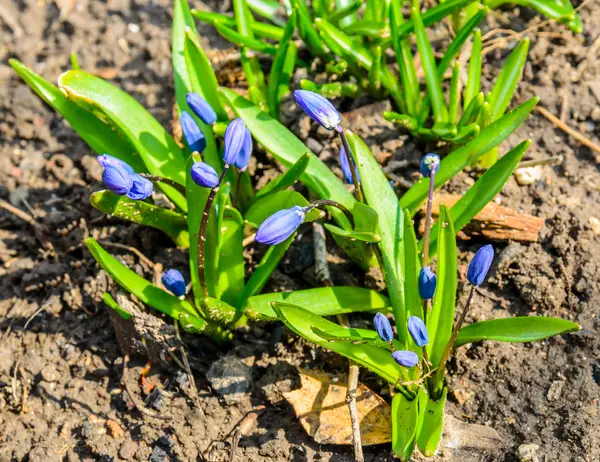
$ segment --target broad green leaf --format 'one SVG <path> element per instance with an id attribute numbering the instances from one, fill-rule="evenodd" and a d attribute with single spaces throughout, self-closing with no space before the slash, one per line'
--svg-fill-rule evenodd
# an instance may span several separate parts
<path id="1" fill-rule="evenodd" d="M 350 231 L 344 230 L 334 225 L 325 222 L 324 226 L 328 231 L 340 237 L 345 238 L 351 240 L 357 240 L 369 243 L 376 243 L 380 242 L 381 238 L 379 235 L 372 232 L 358 231 Z"/>
<path id="2" fill-rule="evenodd" d="M 219 254 L 218 258 L 219 266 L 217 274 L 216 298 L 220 299 L 235 307 L 243 291 L 244 287 L 245 270 L 243 254 L 243 220 L 238 211 L 229 206 L 225 207 L 223 224 L 219 228 L 220 237 L 219 240 Z"/>
<path id="3" fill-rule="evenodd" d="M 405 301 L 407 312 L 407 318 L 411 316 L 417 316 L 423 320 L 423 302 L 420 297 L 418 291 L 418 277 L 421 267 L 419 250 L 413 222 L 407 210 L 404 210 L 404 239 L 402 268 L 404 269 L 404 283 Z"/>
<path id="4" fill-rule="evenodd" d="M 504 114 L 512 98 L 518 82 L 520 79 L 526 60 L 530 42 L 529 38 L 524 38 L 515 48 L 507 59 L 491 91 L 485 100 L 490 104 L 490 120 L 494 121 Z"/>
<path id="5" fill-rule="evenodd" d="M 378 216 L 376 210 L 366 204 L 360 202 L 356 202 L 352 211 L 353 218 L 355 223 L 355 231 L 367 232 L 376 233 L 378 226 Z"/>
<path id="6" fill-rule="evenodd" d="M 283 37 L 281 39 L 277 48 L 269 76 L 269 80 L 267 88 L 267 100 L 271 115 L 276 119 L 280 119 L 280 100 L 279 91 L 281 79 L 290 41 L 292 40 L 296 25 L 296 15 L 294 11 L 290 17 L 286 25 Z"/>
<path id="7" fill-rule="evenodd" d="M 315 327 L 325 331 L 337 325 L 312 312 L 297 306 L 287 303 L 272 302 L 272 307 L 281 321 L 292 331 L 306 339 L 325 348 L 329 349 L 350 359 L 374 372 L 384 379 L 393 384 L 397 383 L 403 376 L 404 372 L 401 368 L 393 359 L 389 351 L 368 345 L 355 345 L 351 343 L 339 342 L 329 342 L 323 339 L 313 332 L 312 328 Z"/>
<path id="8" fill-rule="evenodd" d="M 457 284 L 457 263 L 456 240 L 453 223 L 448 209 L 442 203 L 438 221 L 443 224 L 438 229 L 438 245 L 439 249 L 436 274 L 437 278 L 437 286 L 431 310 L 426 317 L 426 325 L 431 338 L 427 347 L 428 357 L 434 367 L 438 365 L 444 350 L 451 336 L 454 320 Z"/>
<path id="9" fill-rule="evenodd" d="M 222 37 L 235 44 L 241 46 L 246 47 L 249 49 L 272 56 L 275 56 L 277 52 L 277 48 L 273 45 L 262 40 L 244 36 L 236 31 L 232 28 L 218 21 L 214 23 L 216 29 Z"/>
<path id="10" fill-rule="evenodd" d="M 459 127 L 457 133 L 455 137 L 448 139 L 452 142 L 456 144 L 463 144 L 473 139 L 478 136 L 480 132 L 480 126 L 476 123 L 465 126 Z"/>
<path id="11" fill-rule="evenodd" d="M 175 319 L 179 319 L 183 314 L 187 315 L 187 321 L 201 332 L 205 330 L 208 325 L 202 318 L 198 317 L 198 313 L 195 309 L 188 301 L 180 299 L 155 286 L 121 263 L 117 259 L 107 252 L 92 238 L 87 238 L 85 243 L 95 259 L 104 270 L 121 286 L 126 290 L 137 297 L 140 301 Z"/>
<path id="12" fill-rule="evenodd" d="M 535 97 L 522 104 L 482 130 L 477 138 L 451 152 L 441 163 L 438 172 L 435 176 L 435 185 L 436 189 L 443 185 L 455 175 L 472 162 L 507 138 L 519 126 L 538 103 L 539 98 Z M 427 196 L 429 185 L 429 178 L 422 180 L 410 188 L 400 200 L 401 207 L 409 209 L 413 213 Z"/>
<path id="13" fill-rule="evenodd" d="M 230 27 L 236 27 L 235 18 L 230 16 L 215 12 L 192 9 L 191 14 L 199 20 L 214 26 L 217 21 Z M 251 26 L 255 36 L 276 41 L 280 41 L 284 34 L 284 29 L 281 27 L 266 23 L 254 21 Z M 252 8 L 250 1 L 249 3 L 250 8 Z"/>
<path id="14" fill-rule="evenodd" d="M 295 191 L 284 190 L 265 195 L 255 201 L 246 213 L 244 217 L 245 221 L 253 227 L 258 228 L 262 223 L 266 219 L 278 211 L 296 206 L 305 207 L 309 205 L 308 201 L 299 193 Z M 323 216 L 323 212 L 315 208 L 305 215 L 305 222 L 313 221 Z"/>
<path id="15" fill-rule="evenodd" d="M 413 452 L 416 442 L 419 413 L 418 399 L 415 398 L 410 400 L 401 393 L 396 393 L 393 398 L 391 407 L 392 413 L 392 449 L 395 455 L 399 457 L 401 461 L 409 461 Z"/>
<path id="16" fill-rule="evenodd" d="M 85 108 L 108 121 L 112 127 L 117 129 L 138 151 L 148 170 L 151 174 L 168 178 L 182 185 L 185 185 L 185 155 L 174 140 L 162 126 L 144 107 L 128 94 L 100 78 L 79 70 L 71 70 L 59 76 L 59 88 L 66 93 L 68 99 Z M 187 203 L 184 196 L 177 189 L 161 183 L 161 188 L 176 205 L 183 211 L 187 211 Z"/>
<path id="17" fill-rule="evenodd" d="M 379 222 L 380 247 L 383 259 L 384 269 L 388 290 L 392 304 L 400 342 L 404 345 L 408 340 L 406 323 L 407 319 L 404 295 L 404 277 L 401 265 L 403 256 L 404 238 L 404 222 L 403 213 L 395 194 L 376 159 L 361 139 L 352 132 L 348 132 L 348 141 L 356 162 L 360 175 L 362 188 L 367 202 L 378 214 Z"/>
<path id="18" fill-rule="evenodd" d="M 480 91 L 480 84 L 482 60 L 482 37 L 481 30 L 477 29 L 474 33 L 473 38 L 473 42 L 469 61 L 467 81 L 464 92 L 463 99 L 463 107 L 467 108 L 473 99 Z"/>
<path id="19" fill-rule="evenodd" d="M 429 397 L 426 391 L 421 389 L 418 396 L 420 421 L 418 430 L 417 441 L 418 448 L 425 456 L 430 457 L 436 453 L 441 439 L 444 421 L 444 412 L 447 394 L 447 388 L 444 386 L 442 394 L 439 400 L 435 400 Z"/>
<path id="20" fill-rule="evenodd" d="M 505 318 L 489 320 L 475 323 L 463 327 L 460 331 L 454 346 L 456 348 L 466 344 L 486 340 L 490 340 L 504 342 L 530 342 L 544 339 L 552 336 L 564 334 L 581 330 L 581 326 L 573 322 L 559 318 L 536 316 L 525 316 L 523 317 Z"/>
<path id="21" fill-rule="evenodd" d="M 133 146 L 125 139 L 121 137 L 104 122 L 92 113 L 66 98 L 60 90 L 29 69 L 16 59 L 10 59 L 9 63 L 26 84 L 42 99 L 66 119 L 72 127 L 92 149 L 98 154 L 108 153 L 128 163 L 136 172 L 141 173 L 147 172 L 147 168 Z"/>
<path id="22" fill-rule="evenodd" d="M 297 180 L 303 175 L 309 163 L 311 157 L 311 153 L 307 152 L 296 161 L 285 173 L 281 174 L 267 184 L 256 193 L 256 198 L 259 198 L 271 193 L 284 190 L 294 185 Z"/>
<path id="23" fill-rule="evenodd" d="M 582 23 L 580 18 L 570 2 L 560 2 L 548 0 L 487 0 L 486 3 L 490 8 L 495 9 L 506 3 L 518 5 L 535 9 L 537 11 L 558 22 L 567 25 L 574 33 L 581 33 L 583 29 Z"/>
<path id="24" fill-rule="evenodd" d="M 380 348 L 386 349 L 392 351 L 391 345 L 380 338 L 376 331 L 367 329 L 342 327 L 336 324 L 327 330 L 325 330 L 315 327 L 312 328 L 313 332 L 325 340 L 332 342 L 349 342 L 355 344 L 366 344 Z M 397 340 L 393 339 L 392 341 L 395 349 L 400 349 L 402 348 L 400 344 Z"/>
<path id="25" fill-rule="evenodd" d="M 131 222 L 152 227 L 161 231 L 168 235 L 178 247 L 185 248 L 189 248 L 189 236 L 186 217 L 182 214 L 175 211 L 155 206 L 146 202 L 137 200 L 133 200 L 123 196 L 119 196 L 109 191 L 104 190 L 90 194 L 90 201 L 91 205 L 102 212 Z"/>
<path id="26" fill-rule="evenodd" d="M 510 177 L 530 145 L 531 141 L 527 140 L 522 142 L 506 154 L 480 177 L 458 201 L 454 205 L 450 210 L 450 214 L 454 225 L 454 231 L 458 232 L 472 220 L 500 191 Z M 433 257 L 437 252 L 437 242 L 439 221 L 431 228 L 430 256 Z M 418 244 L 422 249 L 422 241 Z"/>
<path id="27" fill-rule="evenodd" d="M 110 293 L 106 292 L 103 295 L 103 300 L 106 305 L 110 308 L 117 312 L 121 317 L 126 320 L 131 319 L 132 314 L 127 311 L 120 306 L 112 296 Z"/>
<path id="28" fill-rule="evenodd" d="M 277 316 L 271 307 L 270 302 L 279 302 L 305 306 L 308 311 L 323 316 L 329 316 L 357 312 L 381 312 L 386 313 L 391 310 L 389 300 L 386 296 L 369 289 L 347 286 L 340 286 L 336 287 L 326 287 L 288 292 L 278 292 L 249 297 L 246 314 L 251 318 L 272 319 Z"/>

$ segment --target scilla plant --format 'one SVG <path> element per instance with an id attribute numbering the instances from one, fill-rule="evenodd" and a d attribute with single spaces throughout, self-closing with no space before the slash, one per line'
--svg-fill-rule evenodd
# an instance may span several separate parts
<path id="1" fill-rule="evenodd" d="M 301 107 L 319 124 L 339 132 L 357 200 L 354 210 L 371 210 L 374 224 L 362 235 L 356 227 L 351 237 L 370 243 L 385 276 L 393 318 L 396 326 L 396 335 L 386 313 L 383 309 L 374 316 L 374 330 L 344 327 L 326 319 L 324 315 L 337 314 L 338 310 L 325 310 L 304 294 L 304 299 L 294 294 L 267 294 L 254 297 L 250 305 L 267 315 L 269 309 L 294 332 L 311 341 L 345 356 L 376 373 L 395 388 L 392 400 L 392 445 L 394 453 L 403 460 L 409 460 L 416 446 L 428 457 L 436 452 L 442 433 L 447 389 L 444 382 L 447 363 L 456 348 L 476 341 L 489 340 L 512 342 L 528 342 L 578 330 L 579 326 L 571 321 L 539 316 L 496 319 L 465 325 L 469 310 L 476 301 L 476 289 L 483 284 L 493 262 L 494 251 L 491 245 L 484 245 L 473 256 L 467 272 L 468 294 L 457 320 L 454 320 L 458 296 L 458 279 L 456 233 L 496 194 L 509 177 L 528 145 L 525 141 L 506 154 L 475 183 L 451 210 L 441 204 L 439 220 L 432 227 L 432 207 L 436 182 L 447 175 L 453 161 L 452 154 L 442 161 L 437 154 L 428 154 L 421 160 L 422 186 L 427 203 L 424 238 L 417 240 L 410 210 L 402 206 L 378 163 L 365 144 L 355 135 L 344 130 L 335 108 L 321 96 L 298 91 L 296 97 Z M 279 211 L 259 227 L 255 240 L 270 245 L 277 244 L 293 234 L 303 220 L 303 210 L 293 208 Z M 342 234 L 334 225 L 325 226 L 338 237 Z M 437 254 L 436 273 L 432 270 L 432 258 Z M 373 311 L 373 306 L 366 305 L 361 310 Z"/>

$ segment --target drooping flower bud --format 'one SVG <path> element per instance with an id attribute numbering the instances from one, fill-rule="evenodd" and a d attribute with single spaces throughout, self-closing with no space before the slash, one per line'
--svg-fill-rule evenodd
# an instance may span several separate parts
<path id="1" fill-rule="evenodd" d="M 295 206 L 291 208 L 280 210 L 266 219 L 259 227 L 255 237 L 256 241 L 263 244 L 272 245 L 278 244 L 284 241 L 296 231 L 298 227 L 302 224 L 305 218 L 305 213 L 302 207 Z"/>
<path id="2" fill-rule="evenodd" d="M 408 368 L 413 367 L 418 364 L 419 358 L 417 354 L 412 351 L 398 350 L 392 353 L 393 359 L 400 365 Z"/>
<path id="3" fill-rule="evenodd" d="M 314 92 L 306 90 L 297 90 L 293 92 L 297 103 L 304 111 L 308 115 L 316 122 L 325 128 L 329 130 L 335 129 L 340 132 L 341 117 L 338 111 L 328 99 Z"/>
<path id="4" fill-rule="evenodd" d="M 422 158 L 420 164 L 420 170 L 424 177 L 430 177 L 431 173 L 437 173 L 440 165 L 440 158 L 437 154 L 429 153 Z"/>
<path id="5" fill-rule="evenodd" d="M 161 280 L 166 289 L 170 291 L 174 295 L 178 297 L 183 297 L 186 293 L 186 283 L 182 274 L 178 270 L 174 269 L 168 269 L 162 276 Z"/>
<path id="6" fill-rule="evenodd" d="M 124 195 L 129 192 L 133 184 L 133 175 L 128 172 L 123 168 L 111 165 L 108 165 L 103 169 L 102 180 L 108 190 L 118 195 Z"/>
<path id="7" fill-rule="evenodd" d="M 392 327 L 388 319 L 385 315 L 381 313 L 377 313 L 374 318 L 374 326 L 377 333 L 381 339 L 386 342 L 391 342 L 393 338 L 393 332 Z"/>
<path id="8" fill-rule="evenodd" d="M 417 346 L 422 347 L 429 343 L 428 331 L 423 321 L 419 317 L 415 316 L 411 316 L 408 320 L 408 330 L 412 338 L 417 345 Z"/>
<path id="9" fill-rule="evenodd" d="M 484 281 L 491 266 L 494 256 L 494 248 L 489 244 L 480 248 L 473 257 L 468 267 L 467 278 L 473 285 L 477 286 L 481 285 Z"/>
<path id="10" fill-rule="evenodd" d="M 424 300 L 428 300 L 432 299 L 435 293 L 436 289 L 436 276 L 429 267 L 422 267 L 419 274 L 418 281 L 418 288 L 420 297 Z"/>
<path id="11" fill-rule="evenodd" d="M 219 176 L 213 167 L 203 162 L 197 162 L 192 165 L 191 170 L 191 177 L 194 182 L 199 186 L 209 188 L 213 188 L 217 185 L 219 180 Z"/>
<path id="12" fill-rule="evenodd" d="M 133 169 L 130 165 L 123 161 L 111 155 L 107 154 L 104 154 L 97 157 L 97 160 L 102 167 L 105 168 L 108 166 L 118 167 L 121 168 L 127 172 L 132 174 L 135 173 Z"/>
<path id="13" fill-rule="evenodd" d="M 200 128 L 191 115 L 187 111 L 182 111 L 180 118 L 180 123 L 185 141 L 189 148 L 193 152 L 202 152 L 206 147 L 206 140 Z"/>
<path id="14" fill-rule="evenodd" d="M 217 117 L 215 112 L 208 102 L 198 94 L 193 92 L 189 92 L 186 96 L 186 100 L 190 108 L 198 118 L 208 125 L 213 125 L 216 121 Z"/>
<path id="15" fill-rule="evenodd" d="M 135 174 L 134 173 L 132 187 L 126 195 L 131 199 L 136 200 L 144 200 L 149 197 L 152 193 L 153 189 L 153 183 L 149 180 L 139 175 Z"/>
<path id="16" fill-rule="evenodd" d="M 250 131 L 246 127 L 245 129 L 244 138 L 241 151 L 239 153 L 234 163 L 235 166 L 242 171 L 246 169 L 253 149 L 252 138 Z"/>
<path id="17" fill-rule="evenodd" d="M 223 158 L 226 165 L 234 165 L 237 159 L 244 147 L 244 144 L 247 143 L 246 136 L 247 129 L 242 119 L 240 118 L 236 118 L 227 127 L 224 137 L 224 151 Z"/>
<path id="18" fill-rule="evenodd" d="M 345 179 L 348 184 L 353 184 L 352 169 L 351 171 L 347 156 L 344 148 L 342 147 L 340 150 L 340 166 L 342 170 Z M 355 170 L 358 182 L 360 180 L 360 176 L 354 160 L 353 158 L 353 167 Z"/>

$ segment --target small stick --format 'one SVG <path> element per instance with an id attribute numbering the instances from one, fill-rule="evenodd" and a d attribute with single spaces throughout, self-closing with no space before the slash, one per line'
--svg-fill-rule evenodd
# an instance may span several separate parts
<path id="1" fill-rule="evenodd" d="M 186 188 L 182 185 L 170 179 L 164 177 L 141 173 L 143 174 L 138 174 L 142 177 L 154 182 L 160 182 L 168 185 L 172 187 L 185 196 L 186 194 Z"/>
<path id="2" fill-rule="evenodd" d="M 25 212 L 16 207 L 12 206 L 11 204 L 4 200 L 0 198 L 0 207 L 24 221 L 33 227 L 36 237 L 43 247 L 44 247 L 54 255 L 54 248 L 52 244 L 48 239 L 42 227 L 35 219 Z"/>
<path id="3" fill-rule="evenodd" d="M 565 91 L 563 94 L 561 106 L 560 121 L 564 123 L 566 122 L 568 116 L 569 106 L 569 94 Z"/>
<path id="4" fill-rule="evenodd" d="M 600 145 L 596 144 L 582 134 L 578 131 L 570 127 L 564 123 L 550 112 L 544 108 L 538 105 L 536 109 L 539 113 L 559 128 L 582 144 L 594 151 L 600 153 Z"/>
<path id="5" fill-rule="evenodd" d="M 183 368 L 187 375 L 190 384 L 192 399 L 196 407 L 200 412 L 203 418 L 205 417 L 204 412 L 200 406 L 198 398 L 198 391 L 196 386 L 194 377 L 189 363 L 187 354 L 182 337 L 181 336 L 179 326 L 179 320 L 175 319 L 174 322 L 176 337 L 179 343 L 178 349 L 179 348 L 184 368 Z"/>
<path id="6" fill-rule="evenodd" d="M 560 155 L 548 158 L 539 160 L 534 160 L 524 161 L 518 164 L 517 169 L 521 168 L 525 168 L 532 167 L 540 165 L 556 165 L 562 163 L 564 160 L 564 156 Z"/>

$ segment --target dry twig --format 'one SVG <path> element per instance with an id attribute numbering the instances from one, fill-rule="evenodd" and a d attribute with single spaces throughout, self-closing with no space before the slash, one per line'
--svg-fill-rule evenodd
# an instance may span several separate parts
<path id="1" fill-rule="evenodd" d="M 570 127 L 544 108 L 538 105 L 536 109 L 541 115 L 551 122 L 570 136 L 595 152 L 600 153 L 600 145 L 593 142 L 588 138 L 578 131 Z"/>

